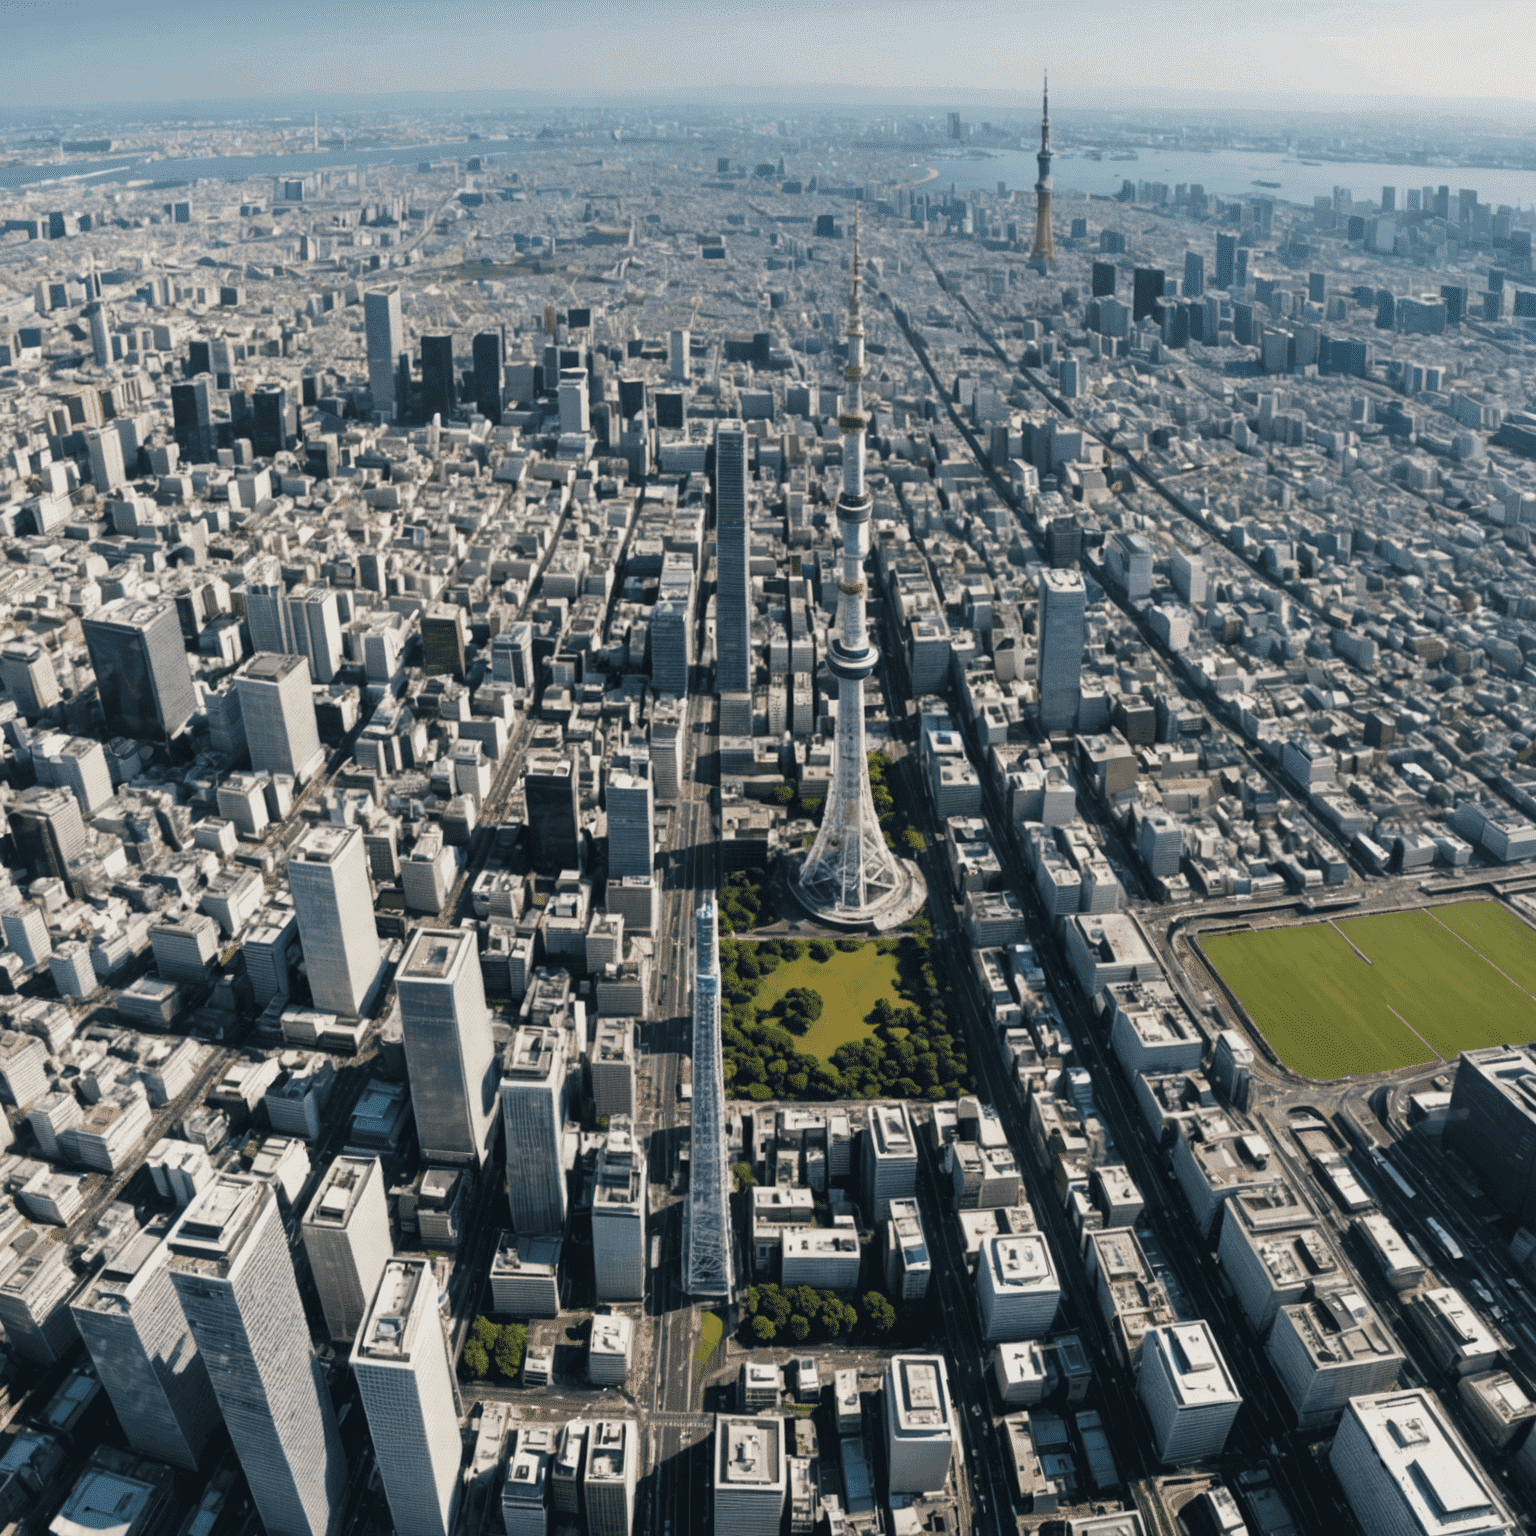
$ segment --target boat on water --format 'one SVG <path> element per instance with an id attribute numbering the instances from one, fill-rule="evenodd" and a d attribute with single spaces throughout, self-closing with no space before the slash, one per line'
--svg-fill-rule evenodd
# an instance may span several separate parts
<path id="1" fill-rule="evenodd" d="M 1115 153 L 1109 156 L 1110 162 L 1127 162 L 1139 160 L 1139 154 L 1133 151 Z"/>
<path id="2" fill-rule="evenodd" d="M 1272 180 L 1254 179 L 1252 184 L 1258 187 L 1269 189 L 1277 189 L 1281 187 L 1281 182 Z"/>

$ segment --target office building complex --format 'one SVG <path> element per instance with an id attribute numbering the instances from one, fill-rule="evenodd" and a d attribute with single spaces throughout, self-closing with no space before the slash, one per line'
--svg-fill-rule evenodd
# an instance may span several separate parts
<path id="1" fill-rule="evenodd" d="M 744 421 L 721 421 L 715 429 L 715 484 L 717 579 L 716 607 L 717 690 L 720 694 L 750 695 L 753 678 L 751 634 L 750 533 L 747 499 L 747 435 Z"/>
<path id="2" fill-rule="evenodd" d="M 504 338 L 500 329 L 477 333 L 472 342 L 472 355 L 476 409 L 494 425 L 500 425 L 502 417 L 504 381 Z"/>
<path id="3" fill-rule="evenodd" d="M 729 1299 L 734 1289 L 734 1257 L 729 1205 L 731 1178 L 729 1170 L 721 1029 L 721 986 L 718 933 L 718 909 L 708 897 L 697 910 L 695 924 L 692 1052 L 694 1083 L 689 1193 L 684 1215 L 683 1248 L 683 1288 L 690 1296 Z"/>
<path id="4" fill-rule="evenodd" d="M 529 1025 L 519 1028 L 503 1052 L 500 1097 L 511 1221 L 516 1233 L 559 1234 L 564 1226 L 568 1202 L 564 1148 L 567 1062 L 565 1040 L 560 1029 Z"/>
<path id="5" fill-rule="evenodd" d="M 634 1520 L 640 1450 L 637 1423 L 633 1420 L 610 1420 L 594 1422 L 587 1437 L 582 1493 L 588 1536 L 631 1536 Z"/>
<path id="6" fill-rule="evenodd" d="M 785 1420 L 777 1416 L 751 1417 L 716 1414 L 714 1428 L 714 1529 L 723 1536 L 779 1536 L 788 1485 Z"/>
<path id="7" fill-rule="evenodd" d="M 218 1421 L 219 1411 L 205 1364 L 196 1347 L 170 1275 L 167 1221 L 160 1219 L 133 1237 L 107 1262 L 71 1305 L 76 1324 L 131 1447 L 141 1453 L 194 1472 Z"/>
<path id="8" fill-rule="evenodd" d="M 310 830 L 294 848 L 288 870 L 311 992 L 318 1008 L 348 1017 L 358 1017 L 372 994 L 383 967 L 383 958 L 373 919 L 373 900 L 361 830 L 322 823 Z"/>
<path id="9" fill-rule="evenodd" d="M 651 765 L 648 757 L 632 756 L 629 769 L 609 771 L 605 791 L 608 825 L 608 878 L 610 882 L 630 877 L 651 877 L 654 869 L 655 805 Z"/>
<path id="10" fill-rule="evenodd" d="M 989 1343 L 1039 1338 L 1051 1329 L 1060 1300 L 1060 1283 L 1048 1244 L 1042 1234 L 1026 1233 L 1014 1235 L 998 1235 L 983 1240 L 977 1264 L 977 1295 L 985 1341 Z"/>
<path id="11" fill-rule="evenodd" d="M 957 1434 L 945 1363 L 939 1355 L 896 1355 L 888 1362 L 883 1383 L 883 1420 L 890 1491 L 894 1494 L 921 1494 L 943 1489 L 946 1485 Z"/>
<path id="12" fill-rule="evenodd" d="M 627 1117 L 617 1116 L 610 1119 L 605 1144 L 597 1162 L 592 1191 L 592 1237 L 597 1299 L 601 1302 L 642 1300 L 644 1296 L 647 1267 L 646 1230 L 647 1187 L 645 1154 Z"/>
<path id="13" fill-rule="evenodd" d="M 198 708 L 175 604 L 123 597 L 106 604 L 80 621 L 97 680 L 99 700 L 109 734 L 145 740 L 166 741 L 182 732 Z"/>
<path id="14" fill-rule="evenodd" d="M 1045 570 L 1040 573 L 1037 614 L 1039 715 L 1041 730 L 1048 733 L 1076 731 L 1081 699 L 1081 673 L 1086 641 L 1086 591 L 1081 573 L 1070 570 Z"/>
<path id="15" fill-rule="evenodd" d="M 1488 1190 L 1506 1212 L 1528 1224 L 1536 1221 L 1536 1046 L 1520 1045 L 1465 1051 L 1459 1058 L 1445 1130 L 1445 1142 L 1484 1176 Z"/>
<path id="16" fill-rule="evenodd" d="M 1356 1397 L 1348 1403 L 1329 1452 L 1329 1463 L 1362 1530 L 1369 1536 L 1498 1536 L 1516 1528 L 1513 1513 L 1447 1417 L 1435 1394 L 1423 1388 Z"/>
<path id="17" fill-rule="evenodd" d="M 395 1530 L 401 1536 L 451 1536 L 460 1488 L 461 1439 L 455 1386 L 432 1264 L 424 1259 L 390 1259 L 352 1349 L 351 1364 L 368 1423 Z"/>
<path id="18" fill-rule="evenodd" d="M 496 1128 L 496 1054 L 475 938 L 471 930 L 421 928 L 414 933 L 395 975 L 420 1150 L 427 1162 L 482 1166 Z"/>
<path id="19" fill-rule="evenodd" d="M 1138 1395 L 1150 1420 L 1157 1456 L 1166 1464 L 1179 1464 L 1218 1456 L 1223 1447 L 1243 1401 L 1207 1324 L 1202 1321 L 1150 1329 L 1143 1340 L 1137 1377 Z"/>
<path id="20" fill-rule="evenodd" d="M 402 412 L 408 402 L 397 401 L 396 392 L 399 360 L 404 348 L 400 293 L 398 287 L 366 290 L 364 294 L 364 315 L 368 380 L 374 409 L 392 418 L 398 408 Z"/>
<path id="21" fill-rule="evenodd" d="M 345 1460 L 326 1382 L 302 1324 L 304 1314 L 274 1190 L 262 1179 L 219 1173 L 182 1214 L 170 1232 L 171 1277 L 208 1374 L 258 1512 L 267 1530 L 290 1536 L 329 1536 L 346 1481 Z"/>
<path id="22" fill-rule="evenodd" d="M 861 1174 L 865 1213 L 872 1223 L 889 1217 L 891 1199 L 914 1199 L 916 1192 L 917 1166 L 917 1146 L 909 1114 L 903 1102 L 875 1104 L 871 1109 L 862 1145 Z"/>
<path id="23" fill-rule="evenodd" d="M 422 417 L 429 423 L 437 416 L 445 424 L 454 413 L 456 402 L 456 377 L 452 335 L 423 335 L 420 341 L 422 392 Z"/>
<path id="24" fill-rule="evenodd" d="M 857 240 L 853 256 L 853 283 L 847 334 L 846 390 L 839 413 L 843 460 L 842 490 L 837 510 L 842 549 L 838 634 L 829 647 L 828 667 L 838 682 L 837 729 L 831 776 L 817 839 L 790 883 L 795 895 L 812 915 L 834 925 L 889 927 L 908 919 L 927 897 L 923 875 L 887 847 L 876 815 L 870 786 L 864 728 L 864 683 L 876 670 L 879 655 L 866 630 L 864 574 L 872 501 L 865 484 L 866 431 L 869 419 L 863 408 L 864 332 L 860 306 L 860 273 Z"/>
<path id="25" fill-rule="evenodd" d="M 389 1211 L 382 1167 L 377 1157 L 340 1156 L 333 1161 L 313 1196 L 300 1228 L 330 1337 L 339 1344 L 353 1340 L 393 1251 Z"/>
<path id="26" fill-rule="evenodd" d="M 324 763 L 310 681 L 310 667 L 304 656 L 259 653 L 247 663 L 236 679 L 252 768 L 256 771 L 287 775 L 300 782 L 308 780 Z"/>
<path id="27" fill-rule="evenodd" d="M 579 785 L 575 761 L 567 756 L 531 755 L 526 764 L 523 781 L 532 862 L 538 873 L 552 875 L 581 868 L 580 840 Z"/>

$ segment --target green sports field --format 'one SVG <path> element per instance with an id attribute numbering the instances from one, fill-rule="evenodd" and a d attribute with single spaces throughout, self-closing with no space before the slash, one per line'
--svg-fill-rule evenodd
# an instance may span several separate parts
<path id="1" fill-rule="evenodd" d="M 828 1062 L 839 1045 L 872 1035 L 872 1027 L 864 1021 L 882 996 L 899 1008 L 903 1002 L 896 990 L 897 966 L 895 954 L 882 953 L 871 941 L 852 952 L 836 951 L 823 963 L 808 956 L 778 966 L 763 981 L 753 1001 L 763 1016 L 792 988 L 805 987 L 821 994 L 825 1011 L 798 1043 L 797 1049 Z"/>
<path id="2" fill-rule="evenodd" d="M 1204 937 L 1200 947 L 1284 1064 L 1305 1077 L 1326 1080 L 1454 1058 L 1461 1050 L 1536 1038 L 1536 933 L 1498 902 L 1471 901 L 1433 908 Z"/>

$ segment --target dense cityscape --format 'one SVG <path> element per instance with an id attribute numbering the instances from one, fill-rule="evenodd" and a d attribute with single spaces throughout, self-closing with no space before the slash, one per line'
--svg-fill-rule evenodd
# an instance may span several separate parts
<path id="1" fill-rule="evenodd" d="M 706 1536 L 1260 1536 L 1514 1533 L 1536 1512 L 1536 133 L 1476 118 L 1434 134 L 1399 120 L 1072 111 L 1057 88 L 1028 111 L 657 108 L 20 118 L 0 130 L 0 1187 L 0 1523 L 26 1536 Z"/>

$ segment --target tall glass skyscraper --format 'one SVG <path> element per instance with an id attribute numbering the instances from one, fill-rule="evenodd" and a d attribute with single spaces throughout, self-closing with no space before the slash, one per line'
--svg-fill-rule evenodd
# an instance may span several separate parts
<path id="1" fill-rule="evenodd" d="M 427 1260 L 398 1258 L 389 1262 L 352 1351 L 351 1363 L 367 1419 L 397 1536 L 450 1536 L 460 1489 L 461 1443 L 458 1408 L 432 1264 Z"/>
<path id="2" fill-rule="evenodd" d="M 131 1446 L 140 1453 L 194 1472 L 219 1418 L 219 1409 L 205 1364 L 195 1344 L 170 1274 L 169 1223 L 162 1217 L 129 1241 L 98 1273 L 71 1305 L 77 1326 Z"/>
<path id="3" fill-rule="evenodd" d="M 369 384 L 375 410 L 393 414 L 397 408 L 396 392 L 398 359 L 404 348 L 400 296 L 398 287 L 364 291 L 364 313 Z M 402 411 L 406 402 L 400 401 L 397 405 Z"/>
<path id="4" fill-rule="evenodd" d="M 112 601 L 81 621 L 109 734 L 144 740 L 168 740 L 183 731 L 199 704 L 186 657 L 180 623 L 174 603 L 125 598 Z"/>
<path id="5" fill-rule="evenodd" d="M 373 897 L 362 830 L 320 823 L 298 842 L 289 860 L 288 871 L 312 996 L 318 1009 L 350 1017 L 358 1017 L 382 969 L 383 958 L 374 923 Z"/>
<path id="6" fill-rule="evenodd" d="M 396 975 L 413 1106 L 422 1156 L 429 1162 L 482 1166 L 496 1126 L 496 1053 L 473 932 L 422 928 L 413 935 Z"/>
<path id="7" fill-rule="evenodd" d="M 554 1028 L 527 1026 L 518 1029 L 503 1054 L 500 1093 L 511 1221 L 516 1232 L 527 1234 L 555 1234 L 563 1231 L 568 1203 L 562 1152 L 565 1114 L 566 1049 L 562 1032 Z"/>
<path id="8" fill-rule="evenodd" d="M 191 1203 L 170 1232 L 171 1278 L 209 1377 L 260 1517 L 270 1536 L 328 1536 L 345 1489 L 346 1465 L 330 1395 L 303 1322 L 304 1312 L 274 1188 L 264 1180 L 245 1175 L 219 1174 Z"/>

